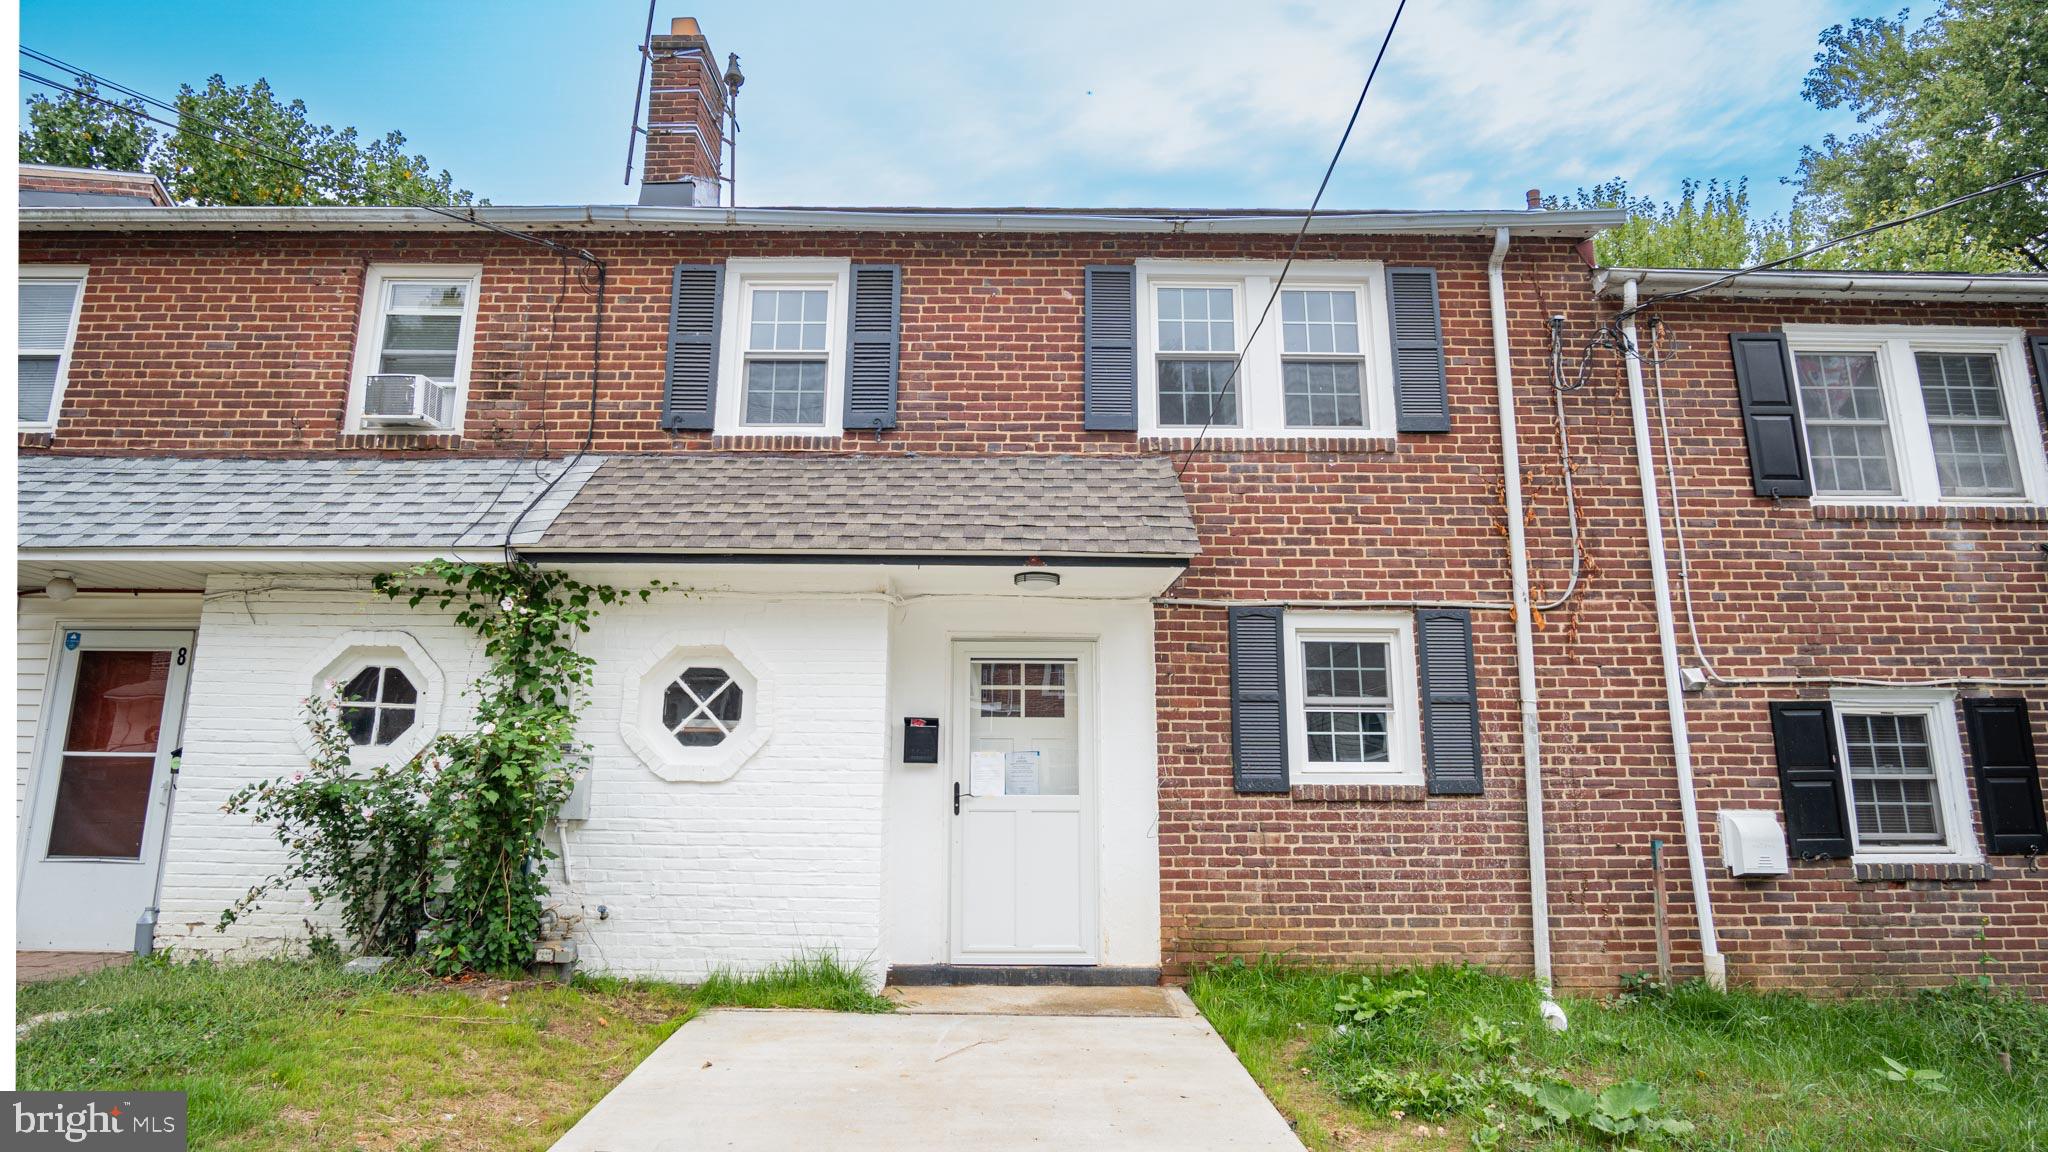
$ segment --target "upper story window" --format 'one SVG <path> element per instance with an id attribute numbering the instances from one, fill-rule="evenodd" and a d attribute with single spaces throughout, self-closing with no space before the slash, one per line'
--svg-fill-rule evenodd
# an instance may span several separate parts
<path id="1" fill-rule="evenodd" d="M 845 352 L 844 313 L 850 261 L 831 259 L 734 259 L 727 262 L 722 345 L 737 354 L 720 355 L 715 431 L 725 435 L 791 432 L 839 435 L 844 425 Z"/>
<path id="2" fill-rule="evenodd" d="M 18 426 L 25 431 L 46 430 L 55 428 L 69 366 L 86 273 L 85 268 L 25 266 L 21 269 L 18 290 Z"/>
<path id="3" fill-rule="evenodd" d="M 2024 367 L 2021 334 L 2013 330 L 1913 327 L 1787 326 L 1816 497 L 1913 504 L 2048 502 L 2048 469 Z"/>
<path id="4" fill-rule="evenodd" d="M 1297 780 L 1318 783 L 1420 783 L 1424 780 L 1416 688 L 1413 618 L 1405 615 L 1332 611 L 1286 613 L 1289 762 L 1298 766 Z"/>
<path id="5" fill-rule="evenodd" d="M 1384 319 L 1384 275 L 1379 263 L 1297 262 L 1256 336 L 1252 331 L 1273 292 L 1278 263 L 1142 261 L 1138 262 L 1140 322 L 1140 428 L 1143 433 L 1172 436 L 1356 436 L 1393 434 L 1392 366 Z"/>
<path id="6" fill-rule="evenodd" d="M 372 266 L 367 277 L 351 395 L 348 430 L 358 432 L 442 432 L 459 430 L 466 397 L 481 269 L 474 266 L 384 266 Z"/>

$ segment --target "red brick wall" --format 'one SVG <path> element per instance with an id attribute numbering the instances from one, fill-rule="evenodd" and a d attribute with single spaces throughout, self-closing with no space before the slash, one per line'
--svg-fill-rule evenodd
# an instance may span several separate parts
<path id="1" fill-rule="evenodd" d="M 466 437 L 423 450 L 466 453 L 569 452 L 583 439 L 591 303 L 574 269 L 543 253 L 484 235 L 54 238 L 29 234 L 23 260 L 93 265 L 60 427 L 46 451 L 297 453 L 409 450 L 341 434 L 364 268 L 371 262 L 476 262 L 485 265 Z M 1171 971 L 1220 953 L 1280 952 L 1328 961 L 1474 960 L 1525 971 L 1529 964 L 1528 879 L 1510 617 L 1475 613 L 1487 785 L 1484 797 L 1331 799 L 1236 796 L 1230 781 L 1223 609 L 1162 605 L 1158 613 L 1163 954 Z M 2037 523 L 1814 521 L 1806 503 L 1752 497 L 1724 333 L 1797 319 L 2048 326 L 2044 310 L 1681 305 L 1663 311 L 1680 346 L 1667 368 L 1705 644 L 1724 675 L 2048 676 L 2048 609 Z M 904 265 L 903 367 L 898 431 L 845 436 L 830 451 L 1170 451 L 1172 447 L 1080 428 L 1081 266 L 1136 257 L 1277 257 L 1285 237 L 640 235 L 574 238 L 612 263 L 596 440 L 599 452 L 735 447 L 658 429 L 663 333 L 672 264 L 745 255 L 849 255 Z M 1430 264 L 1440 269 L 1454 431 L 1384 444 L 1200 452 L 1184 473 L 1205 551 L 1169 595 L 1181 599 L 1506 600 L 1508 589 L 1483 241 L 1310 238 L 1303 256 Z M 1652 963 L 1647 839 L 1670 843 L 1673 932 L 1681 971 L 1697 971 L 1625 395 L 1618 360 L 1604 352 L 1568 405 L 1590 562 L 1581 596 L 1538 630 L 1557 976 L 1595 988 Z M 2000 974 L 2048 985 L 2048 887 L 2001 860 L 1990 883 L 1856 884 L 1845 868 L 1799 867 L 1787 881 L 1714 883 L 1733 978 L 1766 983 L 1930 981 L 1973 969 L 1984 952 Z M 1614 307 L 1588 297 L 1584 268 L 1564 242 L 1518 241 L 1507 274 L 1537 595 L 1560 590 L 1569 556 L 1547 376 L 1547 316 L 1565 313 L 1575 342 Z M 1709 855 L 1719 805 L 1778 806 L 1764 704 L 1796 690 L 1715 689 L 1690 702 Z"/>

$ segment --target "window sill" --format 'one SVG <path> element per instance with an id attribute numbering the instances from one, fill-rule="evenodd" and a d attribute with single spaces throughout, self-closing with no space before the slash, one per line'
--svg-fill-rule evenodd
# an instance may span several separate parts
<path id="1" fill-rule="evenodd" d="M 1426 785 L 1417 783 L 1337 783 L 1295 782 L 1290 785 L 1290 797 L 1297 802 L 1310 803 L 1412 803 L 1425 801 L 1427 797 Z"/>
<path id="2" fill-rule="evenodd" d="M 1856 862 L 1854 866 L 1854 878 L 1859 883 L 1924 881 L 1955 882 L 1978 882 L 1992 880 L 1996 874 L 1989 863 L 1936 862 Z"/>
<path id="3" fill-rule="evenodd" d="M 48 448 L 53 446 L 55 428 L 30 429 L 18 429 L 18 448 Z"/>
<path id="4" fill-rule="evenodd" d="M 1941 522 L 1957 520 L 1999 522 L 2048 522 L 2048 506 L 2007 504 L 1999 505 L 1917 505 L 1814 503 L 1811 507 L 1812 518 L 1817 521 L 1855 521 L 1880 520 Z"/>
<path id="5" fill-rule="evenodd" d="M 340 439 L 351 447 L 420 449 L 453 448 L 460 447 L 464 439 L 460 430 L 435 429 L 421 429 L 416 431 L 352 429 L 341 432 Z"/>
<path id="6" fill-rule="evenodd" d="M 1398 437 L 1391 435 L 1336 436 L 1292 435 L 1250 436 L 1182 436 L 1156 432 L 1140 435 L 1138 443 L 1142 450 L 1171 452 L 1197 448 L 1206 452 L 1275 452 L 1365 454 L 1392 454 L 1398 450 Z"/>
<path id="7" fill-rule="evenodd" d="M 802 430 L 787 432 L 731 432 L 713 433 L 710 447 L 721 450 L 794 450 L 839 449 L 843 447 L 846 438 L 843 434 L 812 430 Z"/>

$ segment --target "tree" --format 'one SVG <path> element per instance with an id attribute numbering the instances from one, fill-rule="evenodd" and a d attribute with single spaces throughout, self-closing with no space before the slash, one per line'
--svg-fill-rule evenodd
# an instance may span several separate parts
<path id="1" fill-rule="evenodd" d="M 456 188 L 448 171 L 435 172 L 425 156 L 405 152 L 406 138 L 395 130 L 364 144 L 353 127 L 340 129 L 310 121 L 304 101 L 279 102 L 266 80 L 231 87 L 217 74 L 201 89 L 181 85 L 176 100 L 178 129 L 159 133 L 148 127 L 140 102 L 110 105 L 85 81 L 76 86 L 83 95 L 30 98 L 30 128 L 20 135 L 20 158 L 24 161 L 150 172 L 163 180 L 177 202 L 196 205 L 309 205 L 468 204 L 476 202 L 471 191 Z"/>
<path id="2" fill-rule="evenodd" d="M 2038 0 L 1948 0 L 1916 28 L 1909 28 L 1905 11 L 1894 18 L 1861 18 L 1827 29 L 1801 95 L 1820 109 L 1851 108 L 1865 129 L 1803 150 L 1799 177 L 1801 205 L 1838 234 L 1927 207 L 2048 165 L 2048 5 Z M 2048 271 L 2048 179 L 1964 204 L 1928 221 L 1925 227 L 1889 242 L 1908 267 L 1969 266 L 1984 260 L 1997 267 Z"/>
<path id="3" fill-rule="evenodd" d="M 1660 202 L 1651 197 L 1633 195 L 1626 180 L 1618 177 L 1564 197 L 1546 197 L 1545 208 L 1624 208 L 1630 216 L 1626 224 L 1596 236 L 1596 257 L 1602 266 L 1734 268 L 1786 255 L 1797 249 L 1793 227 L 1780 217 L 1752 219 L 1746 179 L 1732 182 L 1683 180 L 1677 202 Z"/>
<path id="4" fill-rule="evenodd" d="M 36 93 L 27 99 L 27 128 L 19 133 L 19 158 L 21 162 L 132 172 L 143 171 L 160 147 L 160 135 L 145 115 L 145 107 L 134 99 L 118 104 L 105 99 L 91 80 L 80 80 L 76 86 L 85 97 L 66 94 L 60 99 Z"/>

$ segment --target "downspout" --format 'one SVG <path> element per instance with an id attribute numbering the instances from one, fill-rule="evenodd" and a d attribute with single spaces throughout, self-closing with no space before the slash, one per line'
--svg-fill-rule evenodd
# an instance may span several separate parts
<path id="1" fill-rule="evenodd" d="M 1487 268 L 1502 449 L 1526 799 L 1534 974 L 1544 993 L 1543 1015 L 1554 1027 L 1563 1028 L 1563 1014 L 1550 1000 L 1552 978 L 1538 700 L 1533 641 L 1533 617 L 1526 546 L 1522 484 L 1503 265 L 1510 242 L 1510 228 L 1499 228 Z"/>
<path id="2" fill-rule="evenodd" d="M 1704 974 L 1709 985 L 1717 990 L 1726 988 L 1726 961 L 1719 948 L 1713 917 L 1702 842 L 1672 598 L 1642 368 L 1638 351 L 1634 317 L 1639 289 L 1634 277 L 1622 282 L 1623 355 L 1628 386 L 1661 656 L 1684 835 L 1686 839 L 1692 892 L 1702 949 Z"/>

